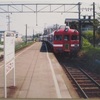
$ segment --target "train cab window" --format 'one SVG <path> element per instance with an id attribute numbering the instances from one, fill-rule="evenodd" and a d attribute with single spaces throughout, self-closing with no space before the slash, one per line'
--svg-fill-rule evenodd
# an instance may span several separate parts
<path id="1" fill-rule="evenodd" d="M 69 41 L 69 35 L 64 35 L 64 39 L 65 41 Z"/>
<path id="2" fill-rule="evenodd" d="M 79 40 L 79 36 L 75 35 L 72 35 L 71 39 L 74 40 Z"/>
<path id="3" fill-rule="evenodd" d="M 62 39 L 62 35 L 55 35 L 55 36 L 54 40 L 61 41 Z"/>

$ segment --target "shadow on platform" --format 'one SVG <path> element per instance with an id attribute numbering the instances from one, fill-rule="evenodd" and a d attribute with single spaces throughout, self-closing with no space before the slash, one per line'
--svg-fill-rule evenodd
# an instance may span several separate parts
<path id="1" fill-rule="evenodd" d="M 51 46 L 47 43 L 46 42 L 42 42 L 42 46 L 41 46 L 40 52 L 53 52 Z M 47 46 L 47 49 L 46 49 L 46 46 Z M 48 49 L 48 50 L 47 50 Z"/>
<path id="2" fill-rule="evenodd" d="M 40 52 L 47 52 L 45 45 L 45 43 L 43 41 L 41 47 Z"/>

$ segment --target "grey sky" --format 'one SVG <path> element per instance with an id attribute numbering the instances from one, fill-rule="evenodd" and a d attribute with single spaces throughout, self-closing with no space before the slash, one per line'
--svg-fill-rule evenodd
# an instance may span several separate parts
<path id="1" fill-rule="evenodd" d="M 0 0 L 0 2 L 8 2 L 6 1 L 11 2 L 28 2 L 41 3 L 45 3 L 43 2 L 48 3 L 48 2 L 53 3 L 63 3 L 61 2 L 65 3 L 63 2 L 68 3 L 68 2 L 71 3 L 84 2 L 88 3 L 92 2 L 90 3 L 95 2 L 99 2 L 99 0 Z"/>
<path id="2" fill-rule="evenodd" d="M 66 18 L 78 17 L 76 16 L 78 15 L 70 14 L 72 15 L 68 14 L 51 14 L 53 13 L 47 14 L 38 14 L 38 26 L 36 26 L 36 16 L 33 12 L 33 14 L 13 14 L 9 15 L 11 16 L 11 29 L 14 30 L 18 31 L 19 33 L 24 34 L 25 32 L 25 24 L 29 25 L 28 26 L 28 31 L 30 35 L 33 31 L 33 27 L 35 31 L 38 32 L 43 30 L 43 28 L 49 26 L 47 25 L 57 24 L 55 23 L 60 24 L 64 24 L 65 17 Z M 18 2 L 24 3 L 22 2 L 27 3 L 27 2 L 30 3 L 28 2 L 37 3 L 75 3 L 82 2 L 84 8 L 86 5 L 86 7 L 93 3 L 94 2 L 96 3 L 96 7 L 100 6 L 99 5 L 99 0 L 0 0 L 0 3 L 20 3 Z M 7 28 L 7 14 L 0 14 L 0 30 L 6 30 Z M 84 12 L 85 14 L 89 13 L 88 14 L 90 13 L 91 15 L 91 12 Z"/>

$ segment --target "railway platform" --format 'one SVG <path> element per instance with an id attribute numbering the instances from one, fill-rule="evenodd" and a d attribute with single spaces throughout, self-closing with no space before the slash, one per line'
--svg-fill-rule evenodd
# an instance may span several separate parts
<path id="1" fill-rule="evenodd" d="M 13 87 L 12 82 L 13 84 L 12 72 L 8 74 L 7 79 L 7 97 L 10 98 L 72 98 L 69 91 L 68 87 L 67 87 L 63 78 L 64 73 L 60 65 L 55 57 L 51 52 L 47 52 L 47 49 L 44 43 L 43 45 L 42 42 L 37 42 L 35 43 L 29 47 L 20 52 L 16 54 L 15 64 L 16 68 L 16 87 Z M 4 86 L 3 79 L 3 67 L 0 67 L 0 98 L 4 98 L 4 93 L 3 84 Z"/>

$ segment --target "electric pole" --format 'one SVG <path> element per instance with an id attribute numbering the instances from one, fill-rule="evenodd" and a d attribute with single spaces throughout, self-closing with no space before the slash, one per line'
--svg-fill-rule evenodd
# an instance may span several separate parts
<path id="1" fill-rule="evenodd" d="M 27 44 L 27 23 L 26 25 L 26 34 L 25 38 L 26 36 L 26 41 L 25 41 Z"/>
<path id="2" fill-rule="evenodd" d="M 80 32 L 79 37 L 79 46 L 81 50 L 82 46 L 82 37 L 81 33 L 82 35 L 81 26 L 81 3 L 79 1 L 78 6 L 79 16 L 78 14 L 79 18 L 79 34 Z"/>
<path id="3" fill-rule="evenodd" d="M 6 16 L 8 20 L 7 25 L 7 30 L 10 31 L 10 15 L 9 14 Z"/>
<path id="4" fill-rule="evenodd" d="M 93 2 L 93 45 L 95 48 L 95 2 Z"/>
<path id="5" fill-rule="evenodd" d="M 33 30 L 33 42 L 34 40 L 34 28 Z"/>

